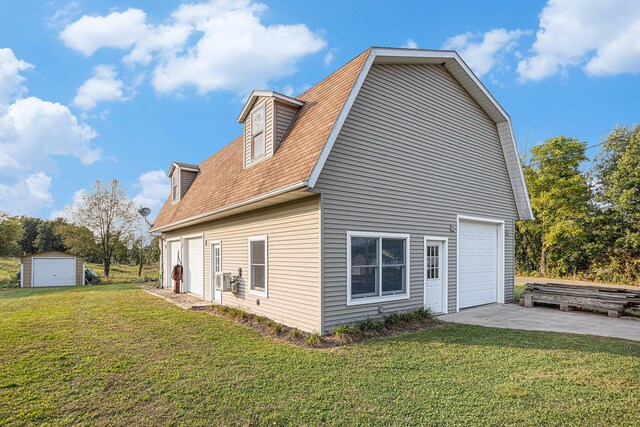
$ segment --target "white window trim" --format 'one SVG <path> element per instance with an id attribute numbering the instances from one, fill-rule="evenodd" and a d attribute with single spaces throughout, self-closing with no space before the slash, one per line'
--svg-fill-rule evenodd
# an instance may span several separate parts
<path id="1" fill-rule="evenodd" d="M 248 239 L 248 257 L 247 286 L 249 294 L 263 297 L 268 298 L 268 239 L 267 235 L 262 235 L 260 236 L 250 236 Z M 252 254 L 251 243 L 255 241 L 264 241 L 265 249 L 265 287 L 264 291 L 252 289 L 252 276 L 251 278 Z"/>
<path id="2" fill-rule="evenodd" d="M 222 273 L 222 240 L 213 240 L 209 242 L 210 252 L 209 251 L 210 259 L 210 301 L 216 302 L 215 297 L 215 273 L 213 268 L 214 260 L 214 246 L 218 245 L 220 249 L 220 269 Z"/>
<path id="3" fill-rule="evenodd" d="M 449 287 L 448 278 L 448 244 L 449 240 L 448 237 L 440 236 L 427 236 L 424 237 L 423 251 L 425 251 L 423 264 L 424 264 L 423 278 L 424 280 L 424 299 L 423 304 L 425 308 L 427 307 L 426 294 L 427 267 L 426 258 L 426 246 L 428 241 L 442 242 L 443 246 L 441 257 L 441 273 L 443 285 L 443 310 L 442 314 L 448 314 L 448 291 Z"/>
<path id="4" fill-rule="evenodd" d="M 266 110 L 265 106 L 266 102 L 263 102 L 262 105 L 254 109 L 250 114 L 251 125 L 250 132 L 250 139 L 249 143 L 250 147 L 250 164 L 254 164 L 266 158 L 267 156 L 266 126 Z M 262 108 L 263 122 L 263 127 L 262 132 L 264 144 L 264 152 L 262 156 L 254 159 L 253 146 L 253 141 L 255 136 L 256 136 L 253 132 L 253 116 L 256 111 Z"/>
<path id="5" fill-rule="evenodd" d="M 410 234 L 403 234 L 376 232 L 365 232 L 347 231 L 347 269 L 346 273 L 347 279 L 347 306 L 373 304 L 401 300 L 405 300 L 410 298 Z M 405 284 L 406 292 L 401 294 L 372 297 L 357 298 L 353 299 L 351 295 L 351 242 L 352 237 L 386 238 L 401 239 L 406 239 L 405 258 L 405 267 L 406 271 L 405 278 Z M 379 268 L 382 269 L 382 262 L 379 260 Z M 379 258 L 381 257 L 381 247 L 380 249 Z"/>
<path id="6" fill-rule="evenodd" d="M 497 219 L 462 215 L 457 215 L 456 222 L 456 312 L 460 312 L 459 301 L 459 247 L 460 221 L 468 221 L 492 224 L 498 225 L 498 246 L 497 250 L 498 254 L 497 279 L 497 303 L 504 304 L 505 288 L 505 221 Z"/>

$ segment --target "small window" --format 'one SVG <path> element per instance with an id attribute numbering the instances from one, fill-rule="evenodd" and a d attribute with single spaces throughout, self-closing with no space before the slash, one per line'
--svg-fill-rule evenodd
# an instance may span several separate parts
<path id="1" fill-rule="evenodd" d="M 409 294 L 408 289 L 408 258 L 409 236 L 385 234 L 381 235 L 367 235 L 351 232 L 348 235 L 348 303 L 357 303 L 374 302 L 381 300 L 407 298 Z"/>
<path id="2" fill-rule="evenodd" d="M 178 197 L 178 188 L 177 184 L 174 184 L 172 188 L 172 199 L 174 202 L 177 201 Z"/>
<path id="3" fill-rule="evenodd" d="M 249 237 L 249 266 L 250 270 L 249 275 L 249 288 L 250 292 L 258 295 L 267 296 L 267 240 L 266 236 Z"/>
<path id="4" fill-rule="evenodd" d="M 439 252 L 440 246 L 438 245 L 426 245 L 427 253 L 426 259 L 427 265 L 426 267 L 427 277 L 428 280 L 435 279 L 439 279 L 440 273 L 440 256 Z"/>
<path id="5" fill-rule="evenodd" d="M 256 109 L 251 115 L 251 160 L 254 161 L 260 159 L 265 156 L 266 152 L 265 135 L 265 108 L 264 105 Z"/>

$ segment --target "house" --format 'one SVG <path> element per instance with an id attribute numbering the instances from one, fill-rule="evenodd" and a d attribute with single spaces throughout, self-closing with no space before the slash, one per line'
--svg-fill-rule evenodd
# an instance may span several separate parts
<path id="1" fill-rule="evenodd" d="M 281 323 L 307 331 L 327 332 L 338 324 L 426 306 L 436 313 L 446 313 L 482 304 L 510 302 L 514 296 L 514 221 L 533 218 L 509 117 L 456 52 L 375 47 L 368 50 L 295 99 L 273 91 L 253 91 L 237 119 L 243 125 L 243 134 L 198 166 L 174 162 L 169 171 L 173 190 L 152 226 L 160 233 L 165 286 L 172 286 L 169 271 L 178 261 L 184 264 L 184 290 L 202 298 L 269 317 Z M 234 291 L 220 291 L 233 281 Z"/>
<path id="2" fill-rule="evenodd" d="M 35 254 L 25 255 L 21 257 L 20 283 L 21 287 L 40 287 L 63 286 L 73 286 L 84 285 L 84 273 L 85 267 L 84 258 L 79 256 L 57 251 L 51 251 Z"/>

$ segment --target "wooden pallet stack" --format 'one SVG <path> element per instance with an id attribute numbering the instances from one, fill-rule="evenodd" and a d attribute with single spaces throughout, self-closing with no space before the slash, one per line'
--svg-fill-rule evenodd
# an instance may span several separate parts
<path id="1" fill-rule="evenodd" d="M 575 308 L 594 310 L 606 310 L 610 317 L 619 317 L 625 313 L 640 312 L 640 287 L 636 290 L 631 288 L 588 285 L 576 285 L 553 283 L 527 283 L 520 297 L 520 304 L 526 307 L 533 307 L 535 303 L 539 303 L 559 305 L 560 310 L 569 311 Z"/>

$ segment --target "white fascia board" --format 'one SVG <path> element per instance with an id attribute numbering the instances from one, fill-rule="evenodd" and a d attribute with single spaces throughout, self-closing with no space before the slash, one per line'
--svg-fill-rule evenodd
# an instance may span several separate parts
<path id="1" fill-rule="evenodd" d="M 304 105 L 304 102 L 288 96 L 279 93 L 274 91 L 262 90 L 254 90 L 249 97 L 242 110 L 238 118 L 238 123 L 242 123 L 245 119 L 252 107 L 256 100 L 260 97 L 272 97 L 283 102 L 291 105 L 300 107 Z"/>
<path id="2" fill-rule="evenodd" d="M 371 49 L 368 57 L 333 127 L 326 143 L 308 179 L 308 184 L 310 188 L 314 187 L 342 127 L 373 63 L 378 57 L 407 58 L 441 59 L 450 61 L 450 65 L 460 67 L 471 80 L 474 86 L 462 85 L 468 93 L 474 88 L 479 88 L 484 97 L 499 114 L 508 123 L 515 155 L 519 156 L 513 133 L 510 117 L 502 107 L 481 82 L 456 51 L 438 50 L 421 50 L 394 48 L 382 48 L 376 47 Z M 517 161 L 518 167 L 518 173 L 521 179 L 527 202 L 527 209 L 532 219 L 534 218 L 529 198 L 525 179 L 519 157 Z M 482 105 L 483 101 L 478 103 Z"/>

